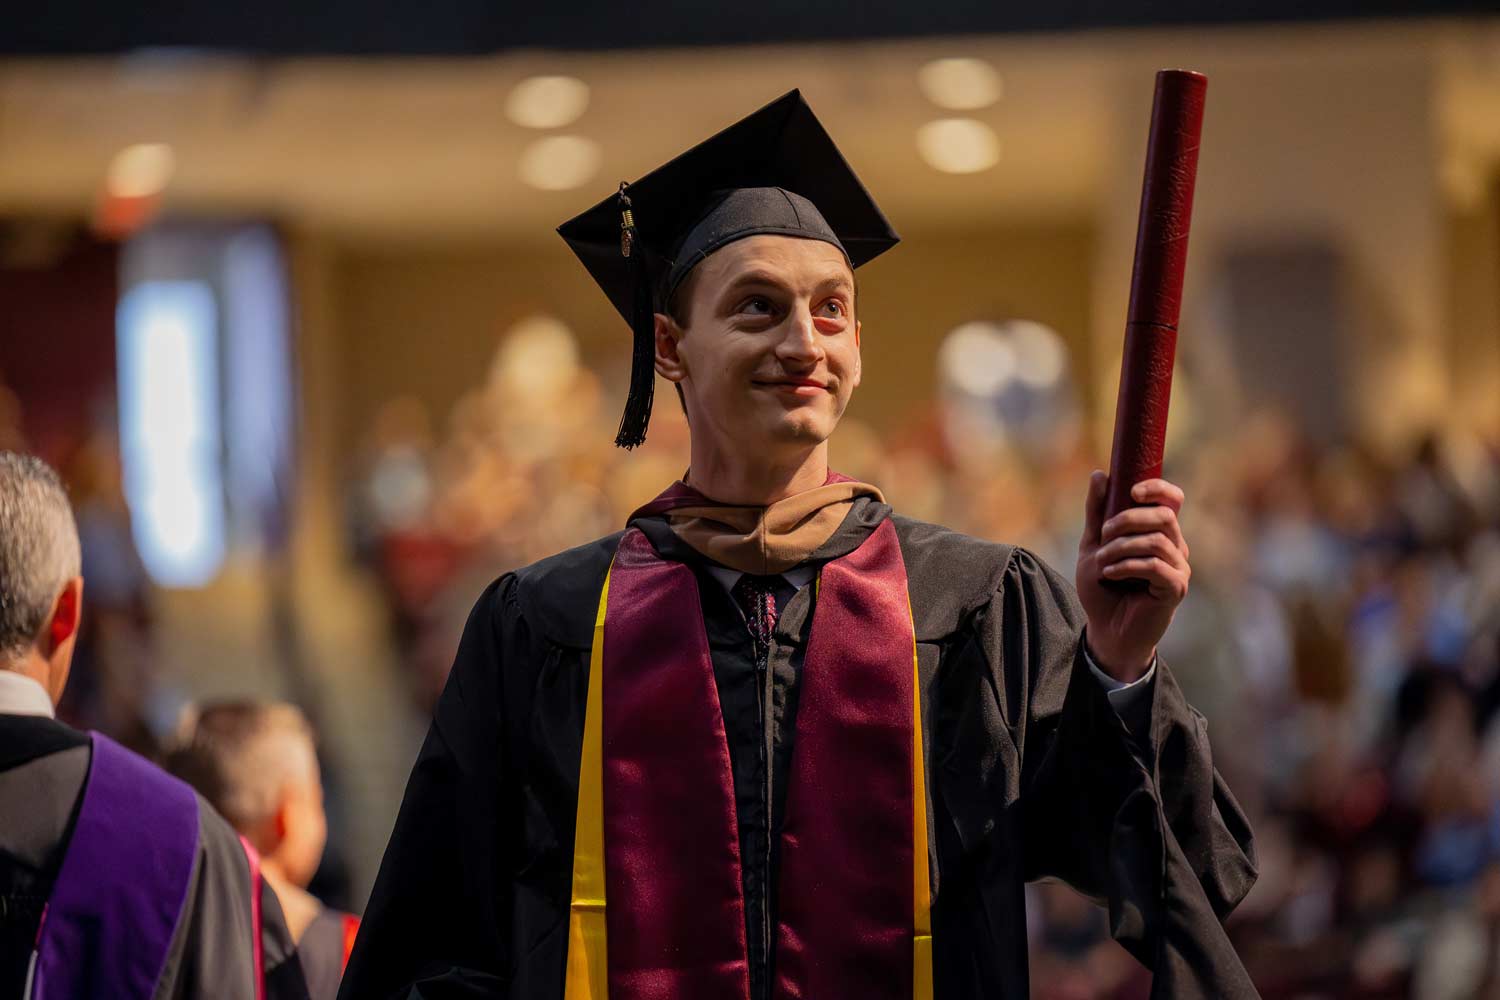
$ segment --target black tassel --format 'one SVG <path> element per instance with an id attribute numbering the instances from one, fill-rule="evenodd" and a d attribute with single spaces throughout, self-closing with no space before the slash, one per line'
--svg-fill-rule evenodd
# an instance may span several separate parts
<path id="1" fill-rule="evenodd" d="M 624 411 L 615 442 L 618 447 L 632 449 L 644 442 L 654 399 L 655 378 L 654 363 L 654 305 L 646 248 L 640 244 L 628 193 L 628 183 L 621 182 L 618 205 L 621 213 L 621 254 L 628 260 L 632 285 L 631 325 L 633 336 L 631 379 Z"/>

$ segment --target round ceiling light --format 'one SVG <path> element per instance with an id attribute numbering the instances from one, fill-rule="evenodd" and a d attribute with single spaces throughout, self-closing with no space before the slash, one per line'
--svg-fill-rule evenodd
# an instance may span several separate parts
<path id="1" fill-rule="evenodd" d="M 986 61 L 974 58 L 942 58 L 927 63 L 918 71 L 918 86 L 930 102 L 945 109 L 971 111 L 987 107 L 999 101 L 1003 95 L 1003 81 L 998 72 Z"/>
<path id="2" fill-rule="evenodd" d="M 544 75 L 525 78 L 512 88 L 506 100 L 505 111 L 510 120 L 520 126 L 536 129 L 549 129 L 565 127 L 578 120 L 587 108 L 591 91 L 586 83 L 574 77 L 558 75 Z"/>
<path id="3" fill-rule="evenodd" d="M 598 143 L 585 137 L 570 135 L 563 135 L 537 139 L 526 146 L 521 155 L 518 168 L 521 179 L 527 184 L 540 190 L 559 191 L 576 188 L 588 182 L 598 171 L 603 156 Z"/>
<path id="4" fill-rule="evenodd" d="M 928 165 L 941 172 L 957 174 L 979 173 L 992 167 L 1000 160 L 1001 150 L 1000 139 L 992 128 L 980 121 L 966 118 L 948 118 L 929 122 L 918 128 L 916 140 L 919 153 Z"/>

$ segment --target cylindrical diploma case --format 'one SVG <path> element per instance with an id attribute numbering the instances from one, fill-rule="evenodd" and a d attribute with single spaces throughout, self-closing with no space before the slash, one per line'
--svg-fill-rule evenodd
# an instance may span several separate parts
<path id="1" fill-rule="evenodd" d="M 1207 78 L 1191 71 L 1163 70 L 1158 73 L 1146 161 L 1113 440 L 1106 518 L 1134 505 L 1129 492 L 1136 483 L 1161 476 L 1161 472 Z"/>

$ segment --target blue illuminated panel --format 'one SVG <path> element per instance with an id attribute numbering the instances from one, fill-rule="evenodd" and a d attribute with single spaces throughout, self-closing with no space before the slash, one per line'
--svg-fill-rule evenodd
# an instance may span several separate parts
<path id="1" fill-rule="evenodd" d="M 136 543 L 147 570 L 161 586 L 195 588 L 211 581 L 225 557 L 225 518 L 221 467 L 222 447 L 215 301 L 209 286 L 199 281 L 145 281 L 132 288 L 120 302 L 117 321 L 121 445 L 126 494 Z"/>

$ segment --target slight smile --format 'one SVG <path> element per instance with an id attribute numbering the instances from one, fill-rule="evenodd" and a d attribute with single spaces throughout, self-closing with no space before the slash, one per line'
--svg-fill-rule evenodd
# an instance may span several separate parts
<path id="1" fill-rule="evenodd" d="M 827 384 L 810 378 L 793 378 L 774 380 L 753 380 L 753 384 L 759 388 L 763 388 L 798 396 L 815 396 L 820 393 L 831 391 Z"/>

